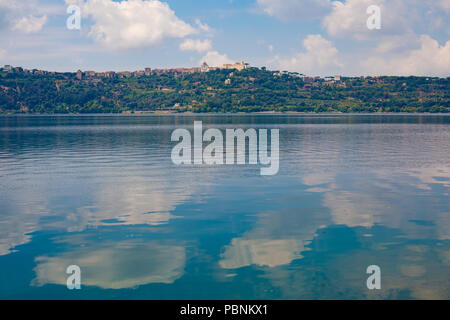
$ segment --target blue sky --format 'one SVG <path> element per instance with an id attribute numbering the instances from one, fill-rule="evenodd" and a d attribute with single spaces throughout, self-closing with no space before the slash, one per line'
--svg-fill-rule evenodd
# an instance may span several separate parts
<path id="1" fill-rule="evenodd" d="M 131 0 L 125 1 L 97 0 L 0 0 L 0 64 L 4 64 L 58 71 L 93 70 L 97 71 L 116 70 L 138 70 L 148 67 L 157 68 L 198 66 L 203 60 L 213 65 L 242 60 L 259 67 L 266 66 L 271 69 L 295 71 L 311 75 L 409 75 L 450 76 L 450 0 L 344 0 L 340 1 L 320 0 L 186 0 Z M 67 7 L 72 3 L 81 9 L 81 30 L 70 30 L 66 27 Z M 381 29 L 368 30 L 366 22 L 370 15 L 366 11 L 371 4 L 380 7 Z"/>

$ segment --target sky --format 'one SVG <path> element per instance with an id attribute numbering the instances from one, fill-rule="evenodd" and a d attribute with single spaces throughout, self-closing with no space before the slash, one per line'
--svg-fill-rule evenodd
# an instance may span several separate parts
<path id="1" fill-rule="evenodd" d="M 0 65 L 11 65 L 55 71 L 72 71 L 80 70 L 110 71 L 141 70 L 146 67 L 155 68 L 189 67 L 198 66 L 205 61 L 211 66 L 219 66 L 225 63 L 243 61 L 257 67 L 264 66 L 271 70 L 298 72 L 313 76 L 412 75 L 450 77 L 450 0 L 221 0 L 33 0 L 0 0 Z M 80 10 L 81 29 L 67 28 L 67 21 L 72 22 L 73 11 L 67 12 L 70 5 L 76 5 Z M 374 11 L 367 11 L 373 4 L 380 9 L 380 29 L 367 28 L 367 20 L 374 22 Z"/>

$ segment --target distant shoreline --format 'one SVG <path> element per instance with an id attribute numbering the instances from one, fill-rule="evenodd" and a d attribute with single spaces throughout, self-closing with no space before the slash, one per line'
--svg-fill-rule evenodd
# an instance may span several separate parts
<path id="1" fill-rule="evenodd" d="M 141 116 L 164 115 L 196 116 L 203 115 L 227 116 L 228 115 L 306 115 L 310 116 L 335 115 L 337 116 L 342 115 L 364 115 L 368 116 L 385 115 L 423 115 L 450 116 L 450 113 L 413 112 L 375 112 L 371 113 L 363 112 L 350 112 L 348 113 L 338 112 L 274 112 L 267 111 L 265 112 L 252 112 L 248 113 L 242 112 L 235 113 L 231 112 L 227 113 L 210 113 L 204 112 L 200 113 L 190 112 L 157 111 L 156 111 L 143 111 L 131 113 L 130 112 L 116 113 L 0 113 L 0 117 L 11 116 L 15 116 L 19 117 L 26 116 L 60 116 L 64 117 L 77 116 Z"/>
<path id="2" fill-rule="evenodd" d="M 450 78 L 444 79 L 417 77 L 397 77 L 351 78 L 336 76 L 332 78 L 304 77 L 294 74 L 251 68 L 240 70 L 234 69 L 224 69 L 184 74 L 172 73 L 141 75 L 133 77 L 85 77 L 73 74 L 43 75 L 0 72 L 0 113 L 48 114 L 94 114 L 101 113 L 124 114 L 161 114 L 190 113 L 209 114 L 222 113 L 226 114 L 239 113 L 270 114 L 371 113 L 391 112 L 420 113 L 450 113 Z"/>

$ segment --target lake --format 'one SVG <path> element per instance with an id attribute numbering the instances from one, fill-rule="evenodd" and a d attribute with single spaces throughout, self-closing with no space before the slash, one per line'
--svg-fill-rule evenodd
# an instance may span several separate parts
<path id="1" fill-rule="evenodd" d="M 0 299 L 450 299 L 450 115 L 414 115 L 392 114 L 362 115 L 178 115 L 0 116 Z M 194 120 L 203 122 L 205 128 L 279 129 L 279 173 L 272 176 L 261 176 L 259 165 L 174 165 L 170 154 L 176 143 L 171 141 L 171 133 L 180 127 L 192 130 Z M 66 268 L 75 264 L 81 268 L 81 290 L 68 290 Z M 367 266 L 378 265 L 381 271 L 381 289 L 369 290 Z"/>

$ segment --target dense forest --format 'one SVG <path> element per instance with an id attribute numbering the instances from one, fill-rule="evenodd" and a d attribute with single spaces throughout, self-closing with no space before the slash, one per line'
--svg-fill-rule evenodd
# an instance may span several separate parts
<path id="1" fill-rule="evenodd" d="M 110 113 L 156 111 L 187 112 L 262 112 L 266 111 L 289 112 L 405 112 L 450 112 L 450 78 L 416 77 L 360 77 L 329 79 L 303 77 L 297 73 L 269 71 L 264 68 L 249 68 L 241 71 L 226 69 L 180 75 L 169 73 L 135 76 L 119 78 L 94 77 L 90 78 L 78 77 L 76 73 L 47 73 L 38 75 L 24 72 L 0 72 L 0 113 Z"/>

